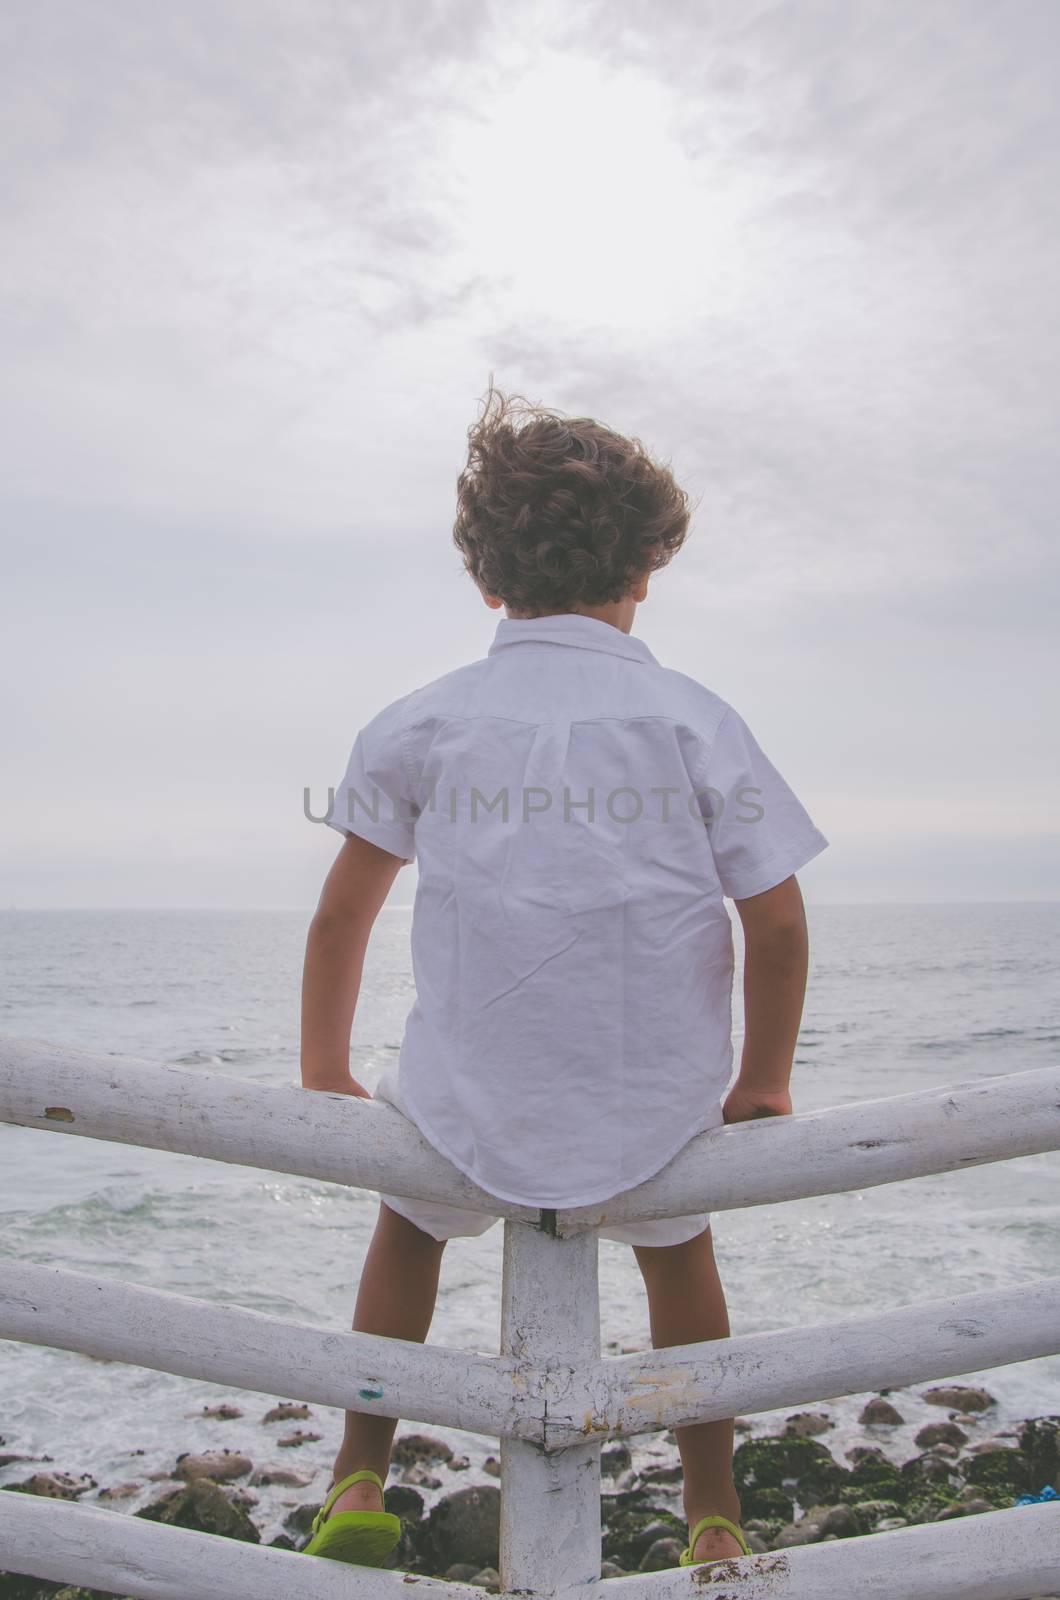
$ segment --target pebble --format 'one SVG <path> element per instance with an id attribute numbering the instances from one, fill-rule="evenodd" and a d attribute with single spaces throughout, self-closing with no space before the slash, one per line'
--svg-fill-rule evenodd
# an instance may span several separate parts
<path id="1" fill-rule="evenodd" d="M 263 1425 L 281 1421 L 298 1420 L 304 1420 L 310 1418 L 312 1414 L 309 1407 L 303 1403 L 283 1402 L 268 1411 L 262 1419 Z"/>
<path id="2" fill-rule="evenodd" d="M 984 1411 L 997 1403 L 993 1396 L 981 1388 L 965 1386 L 938 1386 L 925 1391 L 920 1397 L 927 1403 L 957 1410 L 963 1413 L 976 1413 Z"/>
<path id="3" fill-rule="evenodd" d="M 905 1420 L 889 1400 L 879 1396 L 870 1400 L 863 1409 L 858 1419 L 862 1425 L 883 1426 L 900 1426 Z"/>
<path id="4" fill-rule="evenodd" d="M 454 1453 L 451 1447 L 444 1441 L 431 1436 L 415 1433 L 409 1433 L 397 1436 L 391 1454 L 392 1463 L 401 1466 L 408 1466 L 418 1462 L 449 1462 Z"/>
<path id="5" fill-rule="evenodd" d="M 800 1412 L 787 1417 L 784 1430 L 784 1434 L 800 1437 L 816 1437 L 834 1427 L 833 1421 L 826 1413 Z"/>
<path id="6" fill-rule="evenodd" d="M 188 1482 L 192 1480 L 210 1478 L 216 1483 L 227 1482 L 245 1476 L 251 1472 L 253 1463 L 247 1456 L 226 1449 L 222 1451 L 212 1451 L 199 1454 L 183 1453 L 178 1457 L 172 1477 Z"/>
<path id="7" fill-rule="evenodd" d="M 295 1487 L 307 1487 L 312 1481 L 312 1476 L 303 1474 L 293 1469 L 281 1466 L 268 1466 L 254 1469 L 249 1481 L 255 1486 L 268 1487 L 272 1486 Z"/>

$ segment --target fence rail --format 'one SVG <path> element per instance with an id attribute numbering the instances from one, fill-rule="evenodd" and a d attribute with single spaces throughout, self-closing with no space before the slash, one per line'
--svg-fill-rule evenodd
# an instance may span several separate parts
<path id="1" fill-rule="evenodd" d="M 267 1314 L 50 1266 L 13 1261 L 0 1268 L 0 1336 L 296 1400 L 532 1441 L 557 1451 L 597 1434 L 615 1438 L 918 1382 L 948 1378 L 1002 1364 L 1055 1354 L 1060 1340 L 1060 1278 L 1041 1280 L 1021 1288 L 952 1296 L 880 1313 L 620 1357 L 559 1358 L 553 1332 L 539 1366 L 512 1356 L 490 1356 L 432 1345 L 410 1349 L 407 1342 L 359 1332 L 336 1332 Z"/>
<path id="2" fill-rule="evenodd" d="M 499 1356 L 319 1328 L 242 1309 L 15 1259 L 0 1266 L 0 1335 L 312 1402 L 494 1435 L 501 1452 L 501 1581 L 504 1592 L 559 1597 L 596 1587 L 600 1564 L 600 1448 L 605 1439 L 975 1371 L 1060 1351 L 1060 1278 L 1007 1290 L 950 1297 L 842 1321 L 612 1358 L 601 1358 L 596 1229 L 606 1223 L 736 1208 L 867 1187 L 1060 1148 L 1060 1066 L 704 1132 L 654 1178 L 606 1204 L 555 1212 L 510 1205 L 478 1188 L 444 1160 L 393 1107 L 371 1101 L 72 1051 L 47 1042 L 0 1039 L 0 1122 L 156 1148 L 419 1198 L 445 1200 L 505 1218 Z M 1060 1588 L 1060 1511 L 1047 1504 L 754 1557 L 707 1569 L 676 1569 L 607 1580 L 616 1600 L 724 1599 L 738 1582 L 741 1600 L 825 1600 L 853 1593 L 896 1600 L 1016 1600 Z M 112 1511 L 8 1494 L 0 1496 L 0 1568 L 156 1600 L 214 1600 L 220 1583 L 231 1600 L 348 1594 L 350 1568 L 153 1524 Z M 357 1568 L 358 1593 L 384 1600 L 409 1580 L 400 1573 Z M 416 1578 L 446 1600 L 482 1595 L 475 1587 Z"/>
<path id="3" fill-rule="evenodd" d="M 446 1201 L 513 1220 L 539 1223 L 541 1212 L 502 1200 L 475 1185 L 447 1161 L 391 1105 L 357 1097 L 261 1083 L 197 1070 L 69 1050 L 40 1041 L 0 1040 L 0 1122 L 182 1153 L 415 1198 Z M 739 1208 L 875 1186 L 1056 1149 L 1060 1122 L 1060 1065 L 811 1112 L 712 1129 L 694 1138 L 657 1176 L 604 1203 L 550 1213 L 558 1233 L 637 1220 Z"/>
<path id="4" fill-rule="evenodd" d="M 1012 1600 L 1055 1593 L 1060 1585 L 1060 1559 L 1051 1504 L 815 1545 L 725 1563 L 721 1572 L 709 1583 L 686 1568 L 607 1579 L 606 1600 L 772 1600 L 990 1600 Z M 0 1527 L 0 1567 L 14 1567 L 19 1550 L 38 1553 L 33 1575 L 59 1582 L 75 1582 L 149 1600 L 224 1600 L 351 1600 L 409 1600 L 410 1581 L 399 1571 L 357 1569 L 356 1577 L 338 1562 L 308 1561 L 296 1553 L 238 1543 L 72 1503 L 67 1505 L 28 1495 L 8 1495 Z M 411 1591 L 426 1600 L 484 1600 L 482 1588 L 422 1577 Z M 577 1600 L 586 1590 L 558 1590 L 556 1600 Z"/>

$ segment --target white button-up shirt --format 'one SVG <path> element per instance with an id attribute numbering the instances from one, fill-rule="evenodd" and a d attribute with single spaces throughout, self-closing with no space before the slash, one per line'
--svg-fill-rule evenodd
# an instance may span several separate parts
<path id="1" fill-rule="evenodd" d="M 644 642 L 610 624 L 578 613 L 501 619 L 487 654 L 390 703 L 359 731 L 328 820 L 419 866 L 411 935 L 416 1000 L 408 1014 L 398 1065 L 401 1094 L 425 1138 L 482 1188 L 508 1201 L 557 1209 L 599 1202 L 654 1176 L 694 1134 L 718 1123 L 717 1107 L 731 1076 L 732 925 L 723 899 L 751 897 L 781 883 L 828 844 L 734 709 L 693 678 L 661 665 Z"/>

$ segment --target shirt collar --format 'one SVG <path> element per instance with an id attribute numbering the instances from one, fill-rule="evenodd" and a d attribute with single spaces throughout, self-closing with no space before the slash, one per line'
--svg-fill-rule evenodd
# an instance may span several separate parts
<path id="1" fill-rule="evenodd" d="M 492 655 L 506 646 L 527 641 L 565 645 L 599 651 L 658 666 L 657 660 L 643 641 L 600 619 L 577 613 L 556 613 L 538 617 L 522 619 L 504 617 L 500 619 L 487 654 Z"/>

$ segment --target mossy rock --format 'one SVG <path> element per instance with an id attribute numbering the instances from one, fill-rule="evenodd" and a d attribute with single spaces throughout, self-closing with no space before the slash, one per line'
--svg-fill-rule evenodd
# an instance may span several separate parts
<path id="1" fill-rule="evenodd" d="M 658 1491 L 657 1487 L 650 1483 L 639 1482 L 630 1488 L 603 1493 L 601 1497 L 602 1519 L 606 1521 L 610 1520 L 610 1513 L 621 1509 L 648 1510 L 664 1510 L 665 1506 L 656 1506 Z"/>
<path id="2" fill-rule="evenodd" d="M 845 1501 L 853 1512 L 863 1533 L 872 1533 L 880 1522 L 905 1516 L 904 1505 L 887 1498 L 862 1498 Z"/>
<path id="3" fill-rule="evenodd" d="M 604 1476 L 617 1477 L 631 1468 L 632 1462 L 632 1455 L 630 1450 L 624 1442 L 617 1440 L 601 1451 L 601 1471 Z"/>
<path id="4" fill-rule="evenodd" d="M 850 1471 L 848 1481 L 840 1492 L 840 1501 L 850 1505 L 860 1500 L 877 1499 L 903 1503 L 910 1493 L 911 1484 L 908 1477 L 904 1478 L 898 1468 L 889 1460 L 875 1456 L 865 1456 L 858 1461 Z"/>
<path id="5" fill-rule="evenodd" d="M 308 1544 L 311 1527 L 322 1501 L 304 1502 L 291 1510 L 283 1519 L 283 1527 L 296 1539 L 301 1539 Z"/>
<path id="6" fill-rule="evenodd" d="M 987 1498 L 1014 1497 L 1032 1491 L 1032 1475 L 1028 1460 L 1020 1450 L 1001 1448 L 996 1450 L 982 1451 L 968 1457 L 961 1463 L 965 1482 L 987 1490 Z"/>
<path id="7" fill-rule="evenodd" d="M 164 1495 L 160 1499 L 132 1514 L 138 1518 L 255 1544 L 260 1543 L 260 1533 L 244 1510 L 233 1502 L 220 1486 L 210 1478 L 199 1478 Z"/>
<path id="8" fill-rule="evenodd" d="M 131 1597 L 122 1597 L 112 1592 L 40 1579 L 36 1577 L 0 1572 L 0 1600 L 131 1600 Z"/>
<path id="9" fill-rule="evenodd" d="M 944 1490 L 928 1490 L 913 1493 L 903 1506 L 901 1514 L 911 1523 L 925 1523 L 935 1521 L 941 1512 L 953 1503 L 950 1495 Z"/>
<path id="10" fill-rule="evenodd" d="M 665 1536 L 653 1540 L 639 1563 L 638 1570 L 642 1572 L 651 1572 L 671 1569 L 679 1565 L 681 1555 L 687 1541 L 685 1537 Z"/>
<path id="11" fill-rule="evenodd" d="M 792 1498 L 781 1489 L 768 1487 L 764 1488 L 746 1488 L 740 1495 L 742 1518 L 776 1523 L 783 1527 L 794 1520 L 794 1504 Z"/>
<path id="12" fill-rule="evenodd" d="M 1026 1420 L 1019 1429 L 1019 1448 L 1028 1461 L 1033 1493 L 1040 1493 L 1047 1485 L 1060 1492 L 1060 1416 L 1050 1416 Z"/>
<path id="13" fill-rule="evenodd" d="M 22 1575 L 4 1572 L 0 1572 L 0 1600 L 31 1600 L 41 1588 L 41 1580 Z"/>
<path id="14" fill-rule="evenodd" d="M 736 1487 L 742 1501 L 745 1493 L 768 1488 L 784 1489 L 794 1484 L 801 1505 L 815 1503 L 834 1503 L 841 1489 L 849 1480 L 851 1474 L 836 1462 L 828 1448 L 817 1440 L 784 1436 L 774 1436 L 746 1441 L 735 1450 L 733 1466 Z"/>
<path id="15" fill-rule="evenodd" d="M 952 1499 L 954 1491 L 960 1489 L 962 1478 L 956 1460 L 927 1451 L 904 1462 L 899 1470 L 901 1479 L 908 1487 L 908 1492 L 913 1495 L 920 1493 L 941 1493 L 947 1502 Z"/>
<path id="16" fill-rule="evenodd" d="M 93 1600 L 94 1592 L 86 1589 L 44 1580 L 38 1577 L 0 1572 L 0 1600 L 54 1600 L 55 1596 L 62 1594 L 64 1600 Z"/>
<path id="17" fill-rule="evenodd" d="M 458 1561 L 476 1562 L 478 1571 L 488 1567 L 496 1569 L 499 1561 L 500 1489 L 491 1485 L 476 1485 L 454 1491 L 432 1505 L 426 1523 L 416 1525 L 418 1547 L 442 1572 Z"/>
<path id="18" fill-rule="evenodd" d="M 76 1585 L 63 1585 L 52 1590 L 50 1600 L 120 1600 L 112 1592 L 92 1589 Z"/>
<path id="19" fill-rule="evenodd" d="M 384 1510 L 396 1515 L 405 1523 L 418 1523 L 422 1520 L 425 1507 L 424 1497 L 412 1486 L 400 1483 L 386 1485 L 384 1493 Z"/>
<path id="20" fill-rule="evenodd" d="M 742 1524 L 746 1535 L 757 1534 L 766 1548 L 770 1547 L 783 1528 L 788 1525 L 792 1519 L 757 1518 L 744 1516 Z"/>
<path id="21" fill-rule="evenodd" d="M 687 1525 L 673 1513 L 654 1509 L 640 1510 L 631 1509 L 615 1509 L 602 1528 L 601 1559 L 614 1562 L 628 1572 L 637 1570 L 642 1559 L 652 1544 L 659 1538 L 674 1537 L 687 1543 Z"/>

